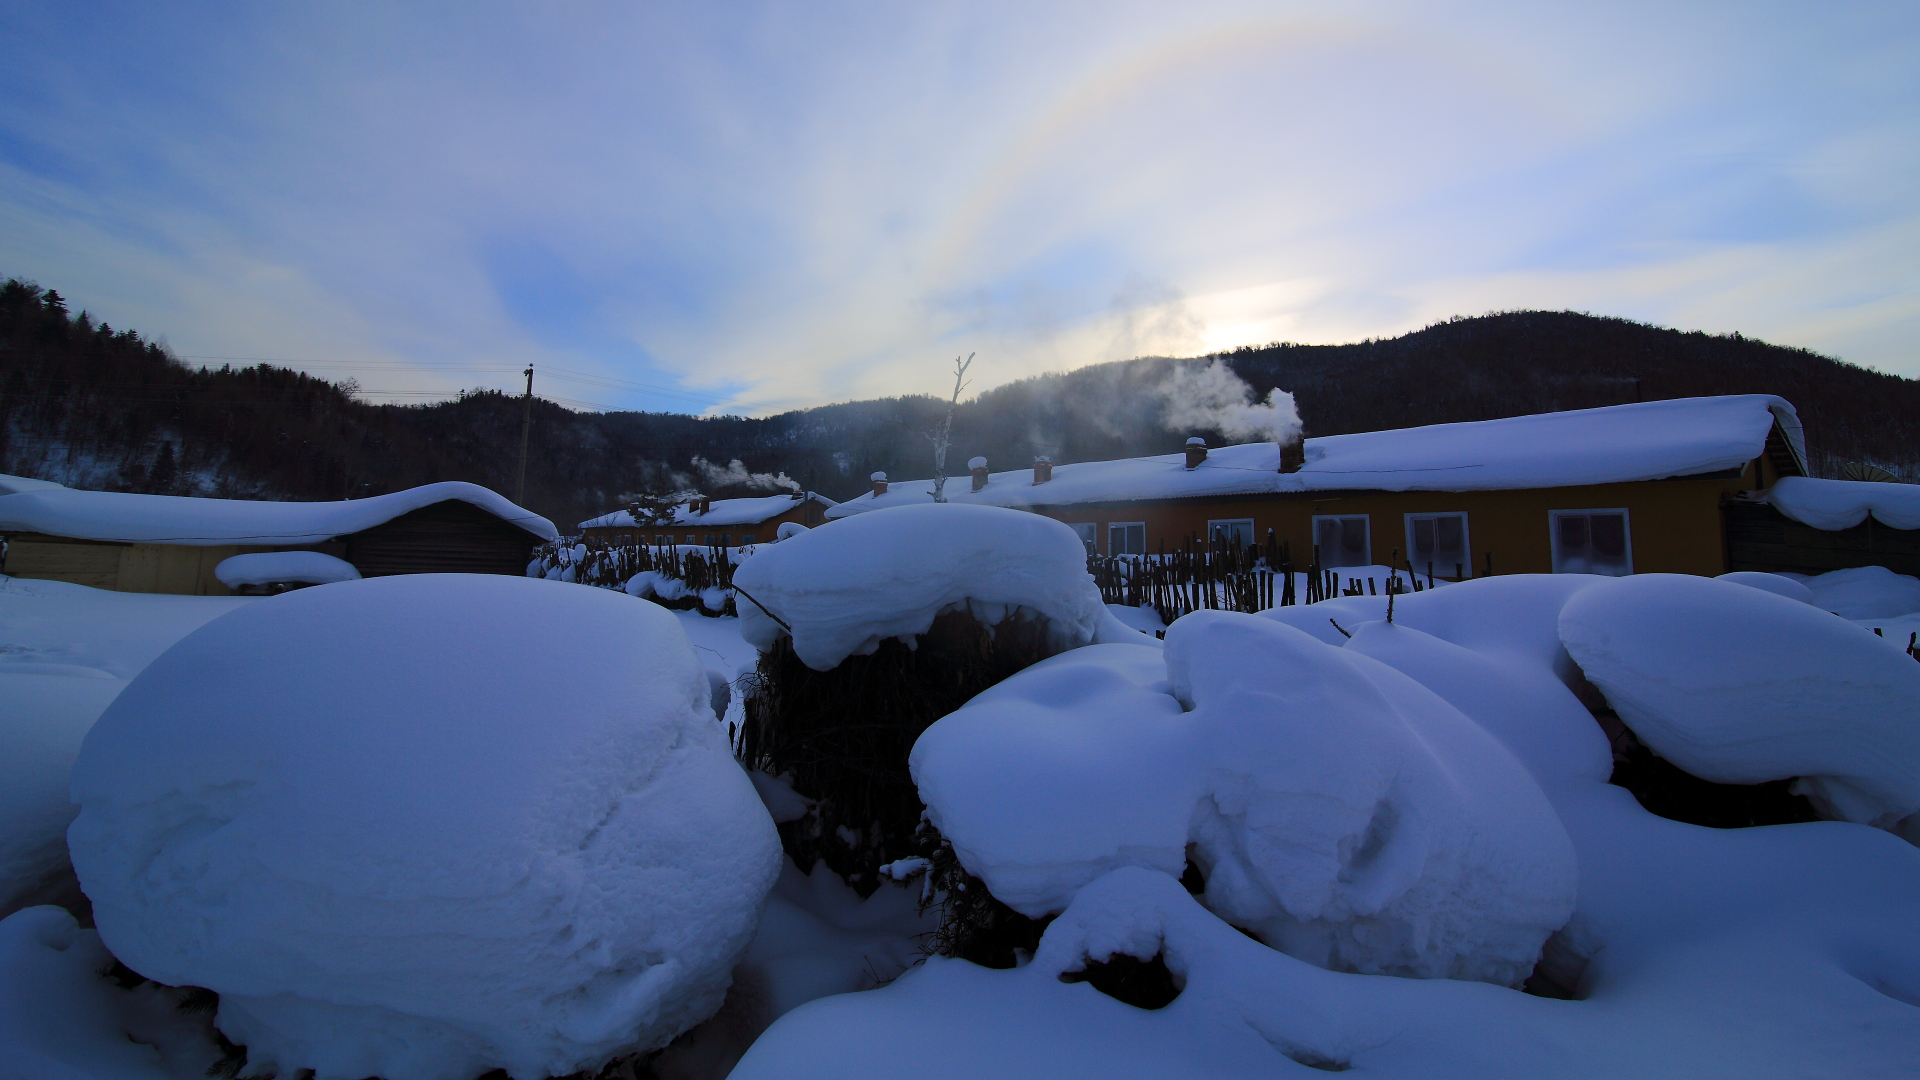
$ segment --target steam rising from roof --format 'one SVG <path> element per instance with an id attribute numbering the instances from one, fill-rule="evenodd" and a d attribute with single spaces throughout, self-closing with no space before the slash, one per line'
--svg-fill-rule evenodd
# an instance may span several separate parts
<path id="1" fill-rule="evenodd" d="M 1167 402 L 1162 424 L 1170 430 L 1216 429 L 1230 439 L 1288 443 L 1301 437 L 1302 429 L 1293 394 L 1276 388 L 1270 392 L 1264 402 L 1255 403 L 1252 388 L 1218 358 L 1205 365 L 1176 365 L 1155 391 Z"/>

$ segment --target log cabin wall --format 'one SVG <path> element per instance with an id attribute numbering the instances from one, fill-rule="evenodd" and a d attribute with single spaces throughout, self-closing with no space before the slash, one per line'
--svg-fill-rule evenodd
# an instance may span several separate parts
<path id="1" fill-rule="evenodd" d="M 1849 530 L 1822 530 L 1791 519 L 1765 503 L 1729 502 L 1723 507 L 1731 570 L 1798 573 L 1811 575 L 1869 565 L 1882 566 L 1901 574 L 1920 576 L 1920 530 L 1896 530 L 1876 521 L 1871 517 Z"/>
<path id="2" fill-rule="evenodd" d="M 464 501 L 449 500 L 412 511 L 369 529 L 345 536 L 345 558 L 365 577 L 420 573 L 483 573 L 523 576 L 539 537 Z"/>

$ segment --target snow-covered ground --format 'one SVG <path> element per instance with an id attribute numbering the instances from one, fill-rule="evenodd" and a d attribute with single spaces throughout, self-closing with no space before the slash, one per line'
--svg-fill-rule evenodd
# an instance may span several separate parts
<path id="1" fill-rule="evenodd" d="M 724 758 L 725 724 L 774 621 L 667 612 L 633 596 L 535 580 L 452 588 L 425 578 L 349 582 L 257 600 L 142 596 L 0 579 L 1 885 L 31 893 L 63 862 L 68 770 L 100 713 L 74 788 L 90 813 L 74 842 L 106 939 L 43 906 L 0 920 L 0 1079 L 187 1080 L 216 1056 L 207 1023 L 150 983 L 127 991 L 98 976 L 111 946 L 137 970 L 222 991 L 221 1026 L 256 1042 L 253 1064 L 320 1068 L 315 1080 L 472 1080 L 484 1062 L 528 1079 L 698 1024 L 652 1063 L 661 1077 L 825 1077 L 1302 1076 L 1342 1069 L 1388 1077 L 1906 1077 L 1920 1075 L 1920 855 L 1912 843 L 1920 790 L 1920 668 L 1902 649 L 1920 622 L 1920 581 L 1869 568 L 1813 578 L 1495 577 L 1399 597 L 1355 596 L 1249 615 L 1202 611 L 1158 630 L 1151 612 L 1092 607 L 1073 582 L 1002 557 L 914 573 L 912 559 L 838 561 L 830 545 L 888 524 L 888 510 L 764 548 L 748 565 L 806 564 L 813 587 L 776 586 L 761 598 L 826 656 L 905 632 L 953 604 L 1058 611 L 1075 647 L 996 686 L 927 730 L 912 764 L 931 818 L 998 899 L 1050 922 L 1037 952 L 1010 971 L 927 957 L 918 879 L 861 898 L 828 871 L 741 853 L 805 805 L 770 776 L 745 784 Z M 1834 821 L 1717 831 L 1655 817 L 1617 786 L 1595 694 L 1665 757 L 1709 779 L 1793 779 Z M 1178 993 L 1163 1009 L 1136 1009 L 1067 974 L 1120 955 L 1164 961 Z M 617 748 L 639 731 L 676 733 L 661 757 Z M 711 889 L 666 888 L 702 866 Z M 1516 990 L 1529 974 L 1570 1001 Z"/>
<path id="2" fill-rule="evenodd" d="M 56 898 L 70 887 L 64 831 L 76 812 L 68 800 L 67 775 L 88 729 L 131 679 L 180 638 L 215 618 L 256 601 L 250 598 L 171 596 L 117 593 L 59 582 L 22 580 L 0 576 L 0 916 L 24 904 Z"/>

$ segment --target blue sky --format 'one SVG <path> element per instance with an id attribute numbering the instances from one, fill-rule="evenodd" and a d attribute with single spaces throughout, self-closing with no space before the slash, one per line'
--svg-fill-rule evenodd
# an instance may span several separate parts
<path id="1" fill-rule="evenodd" d="M 181 356 L 282 358 L 402 402 L 467 386 L 515 387 L 527 362 L 552 373 L 543 394 L 604 407 L 761 412 L 856 397 L 938 390 L 953 354 L 977 352 L 976 387 L 1143 353 L 1183 355 L 1267 340 L 1335 342 L 1400 333 L 1452 315 L 1527 307 L 1568 308 L 1800 345 L 1891 372 L 1920 375 L 1920 5 L 1823 4 L 972 3 L 550 5 L 0 4 L 0 271 L 49 284 L 114 324 L 163 335 Z"/>

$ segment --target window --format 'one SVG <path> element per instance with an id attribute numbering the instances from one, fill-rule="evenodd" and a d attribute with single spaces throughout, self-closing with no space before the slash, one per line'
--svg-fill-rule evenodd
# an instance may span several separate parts
<path id="1" fill-rule="evenodd" d="M 1424 513 L 1406 515 L 1408 564 L 1415 574 L 1430 573 L 1437 577 L 1459 578 L 1469 576 L 1472 565 L 1467 526 L 1467 515 L 1463 513 Z"/>
<path id="2" fill-rule="evenodd" d="M 1365 515 L 1315 516 L 1313 520 L 1314 528 L 1314 540 L 1320 564 L 1324 568 L 1372 565 L 1369 532 L 1369 517 Z"/>
<path id="3" fill-rule="evenodd" d="M 753 533 L 747 533 L 741 535 L 740 541 L 742 546 L 751 546 L 757 544 L 757 534 Z"/>
<path id="4" fill-rule="evenodd" d="M 1110 523 L 1108 527 L 1108 554 L 1113 555 L 1144 555 L 1146 551 L 1145 544 L 1144 523 Z"/>
<path id="5" fill-rule="evenodd" d="M 1088 555 L 1093 555 L 1096 551 L 1096 525 L 1090 522 L 1085 523 L 1069 523 L 1070 527 L 1080 539 L 1084 546 Z"/>
<path id="6" fill-rule="evenodd" d="M 1252 519 L 1240 519 L 1236 520 L 1212 520 L 1208 522 L 1208 535 L 1210 540 L 1234 543 L 1244 547 L 1254 543 L 1254 524 Z"/>
<path id="7" fill-rule="evenodd" d="M 1549 515 L 1552 540 L 1553 569 L 1555 573 L 1578 573 L 1625 577 L 1633 573 L 1628 515 L 1625 509 L 1553 511 Z"/>

